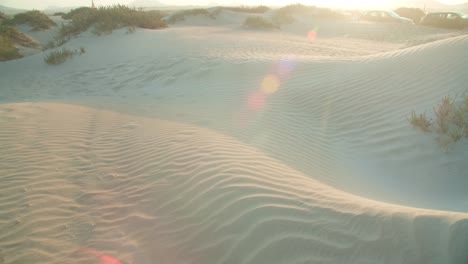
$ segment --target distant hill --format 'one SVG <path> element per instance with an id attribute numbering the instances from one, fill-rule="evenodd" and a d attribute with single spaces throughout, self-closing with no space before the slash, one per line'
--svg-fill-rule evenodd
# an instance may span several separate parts
<path id="1" fill-rule="evenodd" d="M 11 14 L 9 15 L 21 13 L 26 11 L 28 10 L 22 9 L 13 8 L 9 7 L 0 5 L 0 11 L 6 14 Z"/>
<path id="2" fill-rule="evenodd" d="M 158 7 L 165 6 L 167 5 L 159 1 L 155 0 L 136 0 L 129 4 L 129 6 L 140 7 Z"/>

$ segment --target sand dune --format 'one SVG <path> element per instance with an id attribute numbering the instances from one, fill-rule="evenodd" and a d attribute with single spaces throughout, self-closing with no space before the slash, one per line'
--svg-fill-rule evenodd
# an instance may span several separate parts
<path id="1" fill-rule="evenodd" d="M 300 20 L 280 31 L 266 32 L 247 30 L 238 25 L 243 16 L 222 11 L 217 21 L 195 18 L 163 31 L 139 30 L 129 37 L 123 30 L 101 37 L 86 34 L 65 44 L 73 49 L 85 46 L 87 53 L 56 67 L 45 66 L 42 54 L 0 64 L 0 175 L 0 263 L 99 263 L 99 258 L 110 257 L 129 263 L 467 263 L 468 236 L 467 149 L 465 141 L 444 153 L 432 135 L 424 135 L 410 127 L 406 119 L 412 110 L 429 112 L 444 95 L 461 93 L 466 89 L 468 37 L 441 30 L 360 23 L 346 24 L 344 30 L 324 20 L 315 39 L 306 38 L 313 25 Z M 395 29 L 401 33 L 380 39 L 372 38 L 376 33 Z M 410 44 L 439 38 L 443 40 L 406 48 Z"/>
<path id="2" fill-rule="evenodd" d="M 0 200 L 2 257 L 5 263 L 80 263 L 90 257 L 82 248 L 97 248 L 127 263 L 257 263 L 301 263 L 305 261 L 325 263 L 462 263 L 468 259 L 466 252 L 468 225 L 468 214 L 425 210 L 380 203 L 350 195 L 326 186 L 313 179 L 313 175 L 305 175 L 234 139 L 206 129 L 173 122 L 143 118 L 77 106 L 47 103 L 3 104 L 0 109 L 2 129 L 0 136 L 2 147 L 0 162 L 4 175 L 1 184 L 3 194 Z"/>

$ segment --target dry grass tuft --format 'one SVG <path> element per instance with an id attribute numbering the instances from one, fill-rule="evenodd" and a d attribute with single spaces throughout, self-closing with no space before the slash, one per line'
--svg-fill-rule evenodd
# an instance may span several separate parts
<path id="1" fill-rule="evenodd" d="M 434 108 L 435 122 L 427 118 L 426 113 L 417 115 L 415 111 L 413 111 L 408 121 L 415 127 L 425 132 L 434 132 L 439 134 L 439 141 L 446 149 L 450 144 L 458 142 L 464 138 L 468 138 L 468 94 L 466 94 L 458 100 L 449 96 L 444 97 L 438 105 Z"/>
<path id="2" fill-rule="evenodd" d="M 414 111 L 413 111 L 410 116 L 409 121 L 413 126 L 420 129 L 425 132 L 430 132 L 430 128 L 432 124 L 431 120 L 426 116 L 426 113 L 420 114 L 419 115 Z"/>
<path id="3" fill-rule="evenodd" d="M 44 57 L 44 60 L 47 64 L 52 65 L 58 65 L 63 63 L 67 60 L 71 58 L 76 55 L 81 55 L 85 53 L 86 52 L 84 48 L 82 47 L 78 50 L 72 50 L 66 49 L 56 50 L 51 52 Z"/>

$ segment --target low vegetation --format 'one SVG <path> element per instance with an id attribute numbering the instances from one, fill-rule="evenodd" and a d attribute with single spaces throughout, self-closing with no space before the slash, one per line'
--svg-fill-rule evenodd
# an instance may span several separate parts
<path id="1" fill-rule="evenodd" d="M 39 48 L 40 44 L 31 38 L 19 31 L 14 27 L 0 24 L 0 61 L 4 61 L 8 60 L 17 59 L 22 57 L 18 50 L 17 45 L 20 46 L 34 48 Z"/>
<path id="2" fill-rule="evenodd" d="M 17 30 L 15 27 L 4 25 L 0 25 L 0 36 L 10 39 L 13 43 L 26 47 L 35 48 L 39 48 L 40 44 L 30 37 Z"/>
<path id="3" fill-rule="evenodd" d="M 186 17 L 191 16 L 204 16 L 208 17 L 212 19 L 215 19 L 216 17 L 206 9 L 190 9 L 188 10 L 183 10 L 175 13 L 168 18 L 167 21 L 170 24 L 174 24 L 177 22 L 184 21 Z"/>
<path id="4" fill-rule="evenodd" d="M 62 16 L 66 14 L 63 12 L 56 12 L 52 15 L 55 16 Z"/>
<path id="5" fill-rule="evenodd" d="M 81 55 L 85 53 L 85 49 L 83 48 L 78 49 L 80 50 L 73 50 L 65 49 L 64 47 L 64 49 L 52 51 L 44 57 L 44 60 L 47 64 L 52 65 L 58 65 L 63 63 L 67 60 L 71 58 L 76 55 Z"/>
<path id="6" fill-rule="evenodd" d="M 244 23 L 244 26 L 251 29 L 278 29 L 279 27 L 268 20 L 260 16 L 250 16 L 248 17 L 247 17 Z"/>
<path id="7" fill-rule="evenodd" d="M 74 18 L 76 16 L 82 16 L 87 14 L 91 12 L 95 12 L 93 11 L 97 10 L 89 7 L 81 7 L 79 8 L 73 9 L 69 12 L 61 15 L 63 19 L 69 20 Z"/>
<path id="8" fill-rule="evenodd" d="M 266 6 L 246 7 L 248 6 L 240 6 L 238 7 L 222 7 L 222 9 L 234 12 L 249 13 L 265 13 L 271 10 L 272 9 Z"/>
<path id="9" fill-rule="evenodd" d="M 3 20 L 5 20 L 9 18 L 2 12 L 0 12 L 0 22 Z"/>
<path id="10" fill-rule="evenodd" d="M 2 36 L 0 36 L 0 61 L 4 61 L 16 59 L 21 58 L 22 56 L 18 51 L 18 50 L 12 40 L 6 37 Z"/>
<path id="11" fill-rule="evenodd" d="M 8 25 L 20 25 L 24 24 L 29 25 L 32 29 L 33 31 L 46 30 L 56 26 L 56 23 L 51 20 L 47 15 L 39 11 L 35 10 L 31 11 L 30 11 L 14 15 L 14 17 L 10 19 L 3 21 L 3 24 Z"/>
<path id="12" fill-rule="evenodd" d="M 342 19 L 346 17 L 342 14 L 329 8 L 321 8 L 313 6 L 307 6 L 300 4 L 293 4 L 280 8 L 274 13 L 272 19 L 276 25 L 280 25 L 293 23 L 295 21 L 294 16 L 296 14 L 307 13 L 305 14 L 309 15 L 314 18 L 335 19 Z"/>
<path id="13" fill-rule="evenodd" d="M 97 9 L 84 7 L 73 10 L 61 17 L 71 20 L 70 23 L 62 25 L 59 30 L 58 34 L 53 44 L 47 46 L 60 46 L 72 37 L 76 36 L 83 32 L 87 31 L 88 29 L 93 28 L 93 33 L 97 35 L 108 34 L 117 29 L 122 28 L 134 28 L 159 29 L 167 27 L 167 25 L 162 19 L 162 14 L 158 11 L 143 11 L 121 5 L 114 5 L 116 6 L 105 7 L 101 7 Z"/>
<path id="14" fill-rule="evenodd" d="M 400 16 L 403 17 L 408 18 L 414 21 L 414 23 L 418 24 L 421 20 L 424 15 L 425 17 L 425 13 L 422 9 L 418 8 L 413 8 L 401 7 L 393 11 L 396 13 Z"/>
<path id="15" fill-rule="evenodd" d="M 418 114 L 413 111 L 408 121 L 415 127 L 425 132 L 433 132 L 439 134 L 439 141 L 446 147 L 452 143 L 455 143 L 464 138 L 468 138 L 468 94 L 466 94 L 462 97 L 457 99 L 449 96 L 444 97 L 438 105 L 434 108 L 435 120 L 428 118 L 425 113 L 423 114 Z"/>
<path id="16" fill-rule="evenodd" d="M 425 132 L 430 132 L 432 121 L 427 117 L 426 113 L 418 114 L 414 111 L 413 111 L 410 116 L 409 121 L 413 126 Z"/>

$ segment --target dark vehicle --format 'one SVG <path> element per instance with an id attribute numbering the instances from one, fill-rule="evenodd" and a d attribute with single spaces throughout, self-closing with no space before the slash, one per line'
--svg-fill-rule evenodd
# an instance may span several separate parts
<path id="1" fill-rule="evenodd" d="M 423 17 L 420 24 L 422 25 L 439 27 L 448 28 L 455 28 L 460 29 L 464 28 L 468 26 L 468 16 L 462 13 L 454 12 L 441 12 L 437 13 L 430 13 Z"/>
<path id="2" fill-rule="evenodd" d="M 362 20 L 378 22 L 390 22 L 397 23 L 414 24 L 414 21 L 410 19 L 401 17 L 399 15 L 392 11 L 379 11 L 375 10 L 377 11 L 368 11 L 364 13 L 361 17 Z"/>

